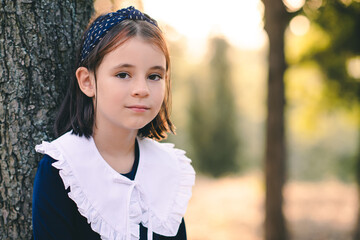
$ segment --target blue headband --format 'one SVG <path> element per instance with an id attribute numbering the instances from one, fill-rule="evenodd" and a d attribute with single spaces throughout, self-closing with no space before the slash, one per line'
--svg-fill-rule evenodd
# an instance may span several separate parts
<path id="1" fill-rule="evenodd" d="M 130 7 L 121 9 L 115 12 L 112 12 L 100 17 L 94 22 L 91 25 L 85 36 L 85 40 L 82 48 L 81 55 L 81 63 L 94 48 L 111 29 L 119 23 L 126 19 L 139 20 L 145 21 L 150 23 L 158 27 L 156 21 L 152 19 L 138 10 L 132 6 Z"/>

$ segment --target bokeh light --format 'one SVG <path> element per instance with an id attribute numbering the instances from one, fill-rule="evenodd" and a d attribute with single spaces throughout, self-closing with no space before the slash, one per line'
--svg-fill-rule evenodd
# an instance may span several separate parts
<path id="1" fill-rule="evenodd" d="M 299 15 L 295 17 L 290 21 L 290 25 L 289 26 L 291 31 L 294 35 L 299 36 L 305 35 L 308 31 L 310 27 L 310 22 L 308 18 L 302 15 Z"/>
<path id="2" fill-rule="evenodd" d="M 305 3 L 305 0 L 283 0 L 283 1 L 289 12 L 293 12 L 297 11 L 302 8 Z"/>
<path id="3" fill-rule="evenodd" d="M 360 80 L 360 56 L 356 56 L 358 57 L 351 58 L 347 63 L 347 70 L 349 75 L 354 78 Z"/>
<path id="4" fill-rule="evenodd" d="M 263 29 L 263 23 L 262 19 L 263 11 L 263 6 L 260 0 L 244 1 L 236 1 L 228 0 L 218 1 L 196 0 L 198 1 L 185 0 L 177 2 L 162 0 L 144 0 L 144 10 L 161 23 L 170 25 L 180 34 L 185 35 L 189 42 L 190 53 L 195 54 L 200 54 L 204 53 L 206 47 L 204 44 L 209 36 L 216 35 L 221 35 L 226 37 L 234 45 L 240 48 L 253 49 L 258 49 L 264 46 L 266 39 L 266 35 Z"/>

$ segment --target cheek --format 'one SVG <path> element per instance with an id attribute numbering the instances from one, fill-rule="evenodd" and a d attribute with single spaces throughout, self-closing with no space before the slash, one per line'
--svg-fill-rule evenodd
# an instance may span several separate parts
<path id="1" fill-rule="evenodd" d="M 109 86 L 102 85 L 98 87 L 97 92 L 97 104 L 107 108 L 114 108 L 115 106 L 119 106 L 124 100 L 125 93 L 124 92 L 124 88 L 122 87 L 110 85 L 111 86 Z"/>
<path id="2" fill-rule="evenodd" d="M 160 106 L 162 104 L 165 99 L 166 91 L 166 87 L 165 83 L 164 83 L 158 93 L 158 102 L 160 102 Z"/>
<path id="3" fill-rule="evenodd" d="M 157 86 L 153 88 L 152 95 L 152 102 L 154 109 L 153 107 L 154 112 L 152 113 L 157 114 L 160 112 L 162 106 L 163 106 L 165 98 L 165 86 L 162 86 L 163 84 L 161 86 Z"/>

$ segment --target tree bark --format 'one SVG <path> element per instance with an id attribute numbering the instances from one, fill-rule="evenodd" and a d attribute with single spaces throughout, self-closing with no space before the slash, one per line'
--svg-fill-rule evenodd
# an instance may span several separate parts
<path id="1" fill-rule="evenodd" d="M 283 201 L 282 189 L 285 182 L 286 166 L 286 152 L 284 118 L 285 97 L 284 90 L 284 82 L 283 78 L 286 67 L 284 52 L 284 34 L 288 21 L 287 13 L 282 1 L 280 0 L 273 1 L 269 0 L 263 0 L 265 7 L 265 29 L 268 35 L 269 41 L 269 56 L 268 87 L 267 110 L 266 138 L 265 167 L 266 192 L 265 207 L 265 240 L 283 240 L 287 239 L 287 232 L 285 220 L 282 207 Z"/>
<path id="2" fill-rule="evenodd" d="M 56 111 L 63 97 L 69 74 L 73 66 L 77 44 L 86 25 L 93 11 L 93 2 L 84 0 L 2 0 L 0 4 L 0 147 L 1 160 L 0 165 L 0 239 L 30 239 L 32 235 L 31 217 L 32 189 L 37 165 L 41 156 L 35 153 L 34 146 L 44 140 L 50 140 L 53 136 L 52 128 Z"/>

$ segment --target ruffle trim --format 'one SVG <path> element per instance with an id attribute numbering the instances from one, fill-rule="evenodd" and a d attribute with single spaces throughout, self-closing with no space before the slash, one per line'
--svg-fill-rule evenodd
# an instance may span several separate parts
<path id="1" fill-rule="evenodd" d="M 66 189 L 70 186 L 69 196 L 76 204 L 80 213 L 85 217 L 93 230 L 101 235 L 101 238 L 105 240 L 122 240 L 126 239 L 126 234 L 117 232 L 109 223 L 105 221 L 96 209 L 92 205 L 85 195 L 71 169 L 58 148 L 52 143 L 44 141 L 40 144 L 35 147 L 37 152 L 48 155 L 57 161 L 52 164 L 55 168 L 59 169 L 59 173 L 64 183 Z M 192 194 L 192 187 L 195 183 L 195 172 L 191 164 L 191 160 L 185 155 L 185 151 L 175 148 L 173 143 L 161 143 L 161 145 L 174 153 L 179 161 L 180 173 L 180 179 L 177 192 L 169 211 L 168 209 L 167 219 L 160 219 L 155 213 L 150 210 L 148 213 L 149 215 L 153 231 L 161 235 L 168 236 L 175 236 L 177 233 L 182 219 L 186 212 L 187 206 Z M 131 224 L 130 230 L 132 239 L 139 239 L 139 229 L 137 223 L 141 217 L 139 214 L 139 205 L 132 201 L 131 200 L 129 220 Z M 146 222 L 142 221 L 144 226 L 148 226 L 149 222 L 148 217 Z"/>
<path id="2" fill-rule="evenodd" d="M 108 240 L 126 240 L 126 234 L 120 234 L 104 220 L 96 209 L 92 205 L 78 184 L 78 182 L 71 169 L 61 153 L 54 144 L 47 142 L 43 141 L 42 144 L 36 146 L 35 149 L 37 152 L 48 155 L 57 161 L 52 164 L 55 168 L 59 169 L 59 173 L 64 183 L 66 189 L 70 186 L 70 191 L 68 194 L 69 196 L 76 204 L 80 213 L 86 218 L 88 223 L 90 223 L 92 229 L 96 232 L 101 235 L 101 239 Z M 133 229 L 131 229 L 131 232 L 134 238 L 135 239 L 139 239 L 138 234 L 134 235 Z"/>
<path id="3" fill-rule="evenodd" d="M 155 232 L 160 233 L 164 236 L 175 236 L 177 233 L 183 217 L 186 211 L 188 203 L 192 195 L 192 187 L 195 183 L 195 172 L 191 164 L 192 160 L 185 156 L 186 152 L 180 149 L 175 148 L 174 144 L 168 143 L 159 143 L 175 154 L 179 162 L 180 172 L 180 179 L 177 192 L 172 204 L 170 206 L 171 209 L 168 210 L 167 219 L 163 220 L 157 217 L 155 213 L 150 212 L 150 216 L 152 221 L 152 227 Z M 147 222 L 144 224 L 147 225 Z"/>

